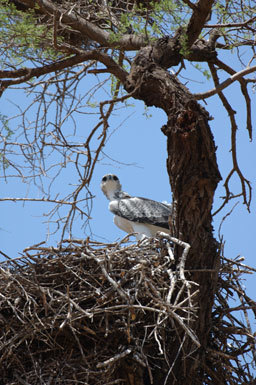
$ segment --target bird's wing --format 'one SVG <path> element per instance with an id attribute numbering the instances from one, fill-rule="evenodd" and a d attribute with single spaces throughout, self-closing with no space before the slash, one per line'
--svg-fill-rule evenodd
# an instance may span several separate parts
<path id="1" fill-rule="evenodd" d="M 138 197 L 132 197 L 130 198 L 118 199 L 110 202 L 109 207 L 110 211 L 114 214 L 127 219 L 133 222 L 152 224 L 156 226 L 165 228 L 169 229 L 168 223 L 168 219 L 171 214 L 171 207 L 163 203 L 157 202 L 149 199 Z"/>

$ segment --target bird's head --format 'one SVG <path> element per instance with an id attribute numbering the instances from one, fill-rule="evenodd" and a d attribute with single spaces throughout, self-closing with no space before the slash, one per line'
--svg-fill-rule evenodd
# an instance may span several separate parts
<path id="1" fill-rule="evenodd" d="M 115 194 L 116 193 L 120 191 L 121 191 L 121 185 L 119 179 L 116 175 L 110 174 L 106 174 L 108 175 L 103 176 L 101 183 L 101 189 L 105 195 L 106 195 L 107 199 L 111 200 L 116 199 Z"/>

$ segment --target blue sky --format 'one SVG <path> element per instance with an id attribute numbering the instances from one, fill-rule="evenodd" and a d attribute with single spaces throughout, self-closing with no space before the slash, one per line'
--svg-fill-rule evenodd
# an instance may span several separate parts
<path id="1" fill-rule="evenodd" d="M 125 191 L 133 195 L 143 196 L 160 201 L 171 201 L 171 194 L 166 167 L 166 139 L 159 128 L 166 123 L 166 116 L 161 110 L 154 108 L 148 108 L 147 113 L 152 114 L 151 118 L 145 117 L 145 108 L 142 102 L 132 100 L 133 106 L 116 111 L 115 115 L 110 121 L 109 131 L 113 133 L 104 148 L 104 155 L 96 167 L 90 188 L 94 197 L 90 224 L 90 228 L 82 229 L 83 221 L 77 220 L 74 229 L 74 237 L 83 238 L 91 234 L 95 239 L 110 242 L 122 238 L 125 234 L 114 225 L 112 215 L 108 210 L 108 202 L 99 187 L 102 176 L 107 173 L 113 173 L 118 175 Z M 46 234 L 48 230 L 47 218 L 43 214 L 53 206 L 40 203 L 0 202 L 1 207 L 0 240 L 0 250 L 12 257 L 18 257 L 25 247 L 48 239 L 48 245 L 57 245 L 59 238 L 58 233 L 48 238 Z M 256 235 L 255 216 L 256 204 L 253 191 L 253 198 L 250 215 L 241 199 L 231 215 L 227 217 L 222 227 L 222 232 L 225 242 L 225 250 L 227 258 L 233 258 L 239 255 L 245 256 L 245 263 L 256 268 L 254 240 Z M 201 102 L 214 118 L 210 123 L 217 147 L 217 157 L 219 166 L 223 179 L 219 184 L 215 197 L 214 208 L 218 208 L 222 201 L 219 197 L 224 195 L 223 183 L 231 167 L 230 138 L 230 123 L 218 97 L 207 98 L 207 105 Z M 239 165 L 246 178 L 250 180 L 255 191 L 255 173 L 256 155 L 255 142 L 250 143 L 245 126 L 245 105 L 241 96 L 239 84 L 234 84 L 224 92 L 237 112 L 236 116 L 239 129 L 237 134 L 238 154 Z M 38 189 L 26 185 L 14 178 L 5 181 L 1 177 L 1 197 L 40 197 Z M 1 113 L 10 116 L 18 112 L 13 103 L 23 107 L 28 101 L 23 92 L 16 90 L 8 90 L 1 99 Z M 188 64 L 185 76 L 191 80 L 180 79 L 189 87 L 192 92 L 201 92 L 214 86 Z M 61 196 L 75 184 L 79 183 L 78 177 L 72 168 L 67 167 L 63 172 L 53 190 Z M 79 135 L 89 127 L 92 121 L 90 116 L 80 116 L 76 115 Z M 222 218 L 230 211 L 236 201 L 232 201 L 214 219 L 214 227 L 216 231 Z M 249 276 L 245 284 L 248 288 L 248 294 L 254 298 L 255 276 Z M 231 183 L 234 192 L 240 191 L 239 182 L 236 176 Z M 255 95 L 250 91 L 253 104 L 252 112 L 255 112 Z M 15 129 L 16 120 L 10 122 L 11 127 Z M 87 87 L 83 82 L 81 89 Z M 238 70 L 240 66 L 235 61 Z M 255 128 L 255 115 L 253 123 Z M 102 99 L 107 97 L 102 94 Z"/>

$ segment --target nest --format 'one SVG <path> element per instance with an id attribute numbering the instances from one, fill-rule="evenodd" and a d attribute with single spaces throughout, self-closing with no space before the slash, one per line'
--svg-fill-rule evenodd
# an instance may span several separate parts
<path id="1" fill-rule="evenodd" d="M 149 384 L 153 383 L 154 371 L 161 368 L 166 375 L 166 384 L 170 375 L 173 363 L 168 362 L 168 353 L 171 348 L 170 335 L 174 336 L 182 331 L 185 339 L 190 339 L 191 353 L 199 347 L 198 339 L 193 330 L 197 312 L 196 300 L 198 289 L 197 284 L 185 279 L 184 262 L 189 248 L 184 244 L 180 243 L 184 250 L 181 260 L 174 271 L 172 250 L 168 240 L 163 237 L 159 239 L 152 239 L 136 244 L 127 244 L 128 237 L 119 243 L 105 244 L 89 241 L 64 241 L 59 247 L 53 248 L 38 246 L 27 249 L 24 256 L 1 263 L 0 298 L 0 384 L 8 385 L 21 384 L 119 384 L 130 383 L 126 376 L 127 368 L 136 366 L 136 376 Z M 222 375 L 227 377 L 227 368 L 232 369 L 236 361 L 252 347 L 253 338 L 246 325 L 240 328 L 239 340 L 234 336 L 232 355 L 229 345 L 230 332 L 225 331 L 228 321 L 223 322 L 224 313 L 220 311 L 221 307 L 216 305 L 213 316 L 214 324 L 209 344 L 209 354 L 205 369 L 205 384 L 214 384 L 214 376 Z M 221 281 L 228 270 L 233 271 L 233 264 L 227 263 L 226 272 L 222 269 L 220 283 L 227 288 L 228 279 Z M 243 379 L 252 378 L 246 362 L 247 370 L 243 372 Z M 247 339 L 247 344 L 243 349 L 241 345 L 241 335 Z M 229 322 L 233 323 L 233 335 L 237 326 L 234 316 Z M 219 293 L 217 301 L 223 301 L 224 293 Z M 237 378 L 237 373 L 229 370 L 230 377 Z M 229 315 L 227 306 L 225 316 Z M 236 353 L 239 345 L 240 353 Z M 237 370 L 241 370 L 241 362 Z M 250 302 L 250 309 L 254 306 Z"/>

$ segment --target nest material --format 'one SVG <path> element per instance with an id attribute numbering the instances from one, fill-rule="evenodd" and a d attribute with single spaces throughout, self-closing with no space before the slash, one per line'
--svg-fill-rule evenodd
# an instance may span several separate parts
<path id="1" fill-rule="evenodd" d="M 123 246 L 119 243 L 104 246 L 87 242 L 83 245 L 73 242 L 55 249 L 38 247 L 35 254 L 30 254 L 34 250 L 27 251 L 25 256 L 17 260 L 11 260 L 1 268 L 1 343 L 0 376 L 6 385 L 25 381 L 31 384 L 45 384 L 51 380 L 51 384 L 69 384 L 73 383 L 104 384 L 110 383 L 115 378 L 118 382 L 118 370 L 125 357 L 131 363 L 135 361 L 143 368 L 148 368 L 147 374 L 150 378 L 155 365 L 167 367 L 164 357 L 169 348 L 165 335 L 179 325 L 198 346 L 199 344 L 189 324 L 195 319 L 196 307 L 193 300 L 184 300 L 184 295 L 191 291 L 192 283 L 186 286 L 179 278 L 179 270 L 175 274 L 170 267 L 173 263 L 170 247 L 168 253 L 162 241 L 152 240 L 139 244 Z M 180 289 L 180 297 L 172 305 L 172 295 Z"/>
<path id="2" fill-rule="evenodd" d="M 136 365 L 137 370 L 136 375 L 145 378 L 148 384 L 153 383 L 154 369 L 161 368 L 166 374 L 166 382 L 170 376 L 172 363 L 168 363 L 168 352 L 171 347 L 170 336 L 181 330 L 185 339 L 191 339 L 192 350 L 198 349 L 199 343 L 193 331 L 197 310 L 196 298 L 198 290 L 197 284 L 185 280 L 183 267 L 184 259 L 174 271 L 172 253 L 168 241 L 152 239 L 141 243 L 128 245 L 123 242 L 105 245 L 89 241 L 67 241 L 57 248 L 35 247 L 28 249 L 23 257 L 5 262 L 1 264 L 0 297 L 0 384 L 8 385 L 21 384 L 125 384 L 125 368 Z M 240 326 L 239 339 L 235 336 L 237 325 L 233 316 L 229 317 L 228 307 L 221 311 L 221 306 L 216 306 L 213 319 L 214 325 L 209 344 L 208 361 L 205 368 L 205 384 L 214 384 L 214 377 L 224 376 L 225 384 L 236 384 L 244 382 L 232 382 L 243 366 L 237 367 L 237 363 L 253 344 L 252 334 L 246 325 Z M 228 306 L 224 291 L 231 290 L 230 277 L 223 282 L 223 273 L 219 281 L 224 288 L 218 295 L 218 302 L 225 301 L 225 306 Z M 232 355 L 228 342 L 232 337 L 227 332 L 228 322 L 233 323 L 233 340 Z M 243 374 L 243 380 L 252 379 L 247 363 L 247 370 Z M 247 345 L 243 347 L 240 342 L 244 335 L 247 340 Z M 228 269 L 232 272 L 233 264 L 227 263 Z M 227 373 L 232 381 L 227 382 Z M 228 315 L 229 321 L 222 321 Z"/>

